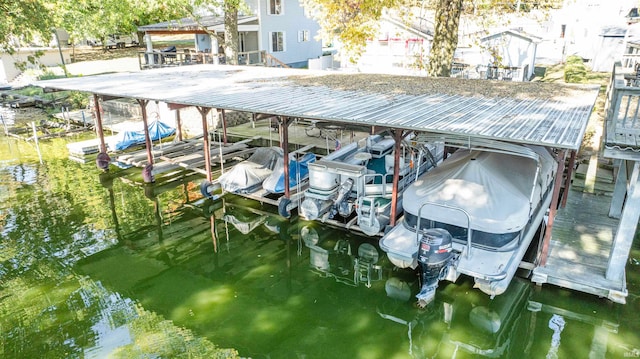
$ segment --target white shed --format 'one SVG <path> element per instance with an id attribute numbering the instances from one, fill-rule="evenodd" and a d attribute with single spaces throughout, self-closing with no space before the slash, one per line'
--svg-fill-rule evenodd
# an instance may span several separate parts
<path id="1" fill-rule="evenodd" d="M 598 72 L 610 72 L 612 69 L 615 62 L 620 60 L 625 50 L 625 37 L 627 32 L 626 28 L 615 26 L 603 27 L 598 40 L 595 44 L 594 55 L 591 66 L 593 71 Z"/>
<path id="2" fill-rule="evenodd" d="M 517 75 L 511 79 L 515 81 L 528 81 L 533 77 L 536 58 L 537 46 L 542 40 L 537 37 L 515 29 L 509 29 L 486 36 L 480 39 L 480 43 L 482 48 L 481 55 L 482 60 L 481 64 L 494 65 L 505 68 L 517 69 Z M 496 59 L 494 54 L 497 54 L 500 58 Z"/>

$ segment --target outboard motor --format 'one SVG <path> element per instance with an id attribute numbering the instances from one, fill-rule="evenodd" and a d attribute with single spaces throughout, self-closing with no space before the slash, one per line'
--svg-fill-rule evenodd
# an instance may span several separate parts
<path id="1" fill-rule="evenodd" d="M 440 228 L 433 228 L 425 231 L 423 236 L 420 241 L 419 245 L 417 261 L 421 269 L 422 281 L 421 291 L 416 295 L 419 307 L 424 307 L 432 301 L 435 297 L 435 293 L 439 280 L 446 276 L 446 268 L 453 256 L 452 249 L 452 238 L 449 232 Z"/>
<path id="2" fill-rule="evenodd" d="M 351 192 L 352 188 L 354 184 L 354 179 L 349 178 L 341 184 L 336 198 L 334 201 L 335 206 L 336 206 L 340 215 L 346 217 L 352 212 L 352 208 L 347 201 Z"/>

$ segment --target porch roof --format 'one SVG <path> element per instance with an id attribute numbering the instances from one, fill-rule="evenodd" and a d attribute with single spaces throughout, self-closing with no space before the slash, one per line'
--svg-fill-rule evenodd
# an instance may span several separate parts
<path id="1" fill-rule="evenodd" d="M 205 32 L 205 29 L 211 29 L 218 26 L 224 25 L 224 17 L 220 16 L 208 15 L 210 16 L 204 16 L 196 20 L 192 18 L 183 18 L 179 20 L 172 20 L 138 27 L 138 31 L 149 33 L 163 33 L 163 34 L 175 32 L 176 33 L 198 33 Z M 257 17 L 252 15 L 238 15 L 238 24 L 240 24 L 257 19 Z"/>
<path id="2" fill-rule="evenodd" d="M 256 67 L 203 65 L 193 66 L 40 81 L 34 84 L 46 89 L 84 91 L 100 95 L 160 101 L 169 103 L 329 121 L 348 125 L 376 126 L 474 138 L 480 138 L 579 150 L 598 92 L 598 86 L 574 86 L 557 84 L 401 76 L 373 74 L 356 74 Z"/>

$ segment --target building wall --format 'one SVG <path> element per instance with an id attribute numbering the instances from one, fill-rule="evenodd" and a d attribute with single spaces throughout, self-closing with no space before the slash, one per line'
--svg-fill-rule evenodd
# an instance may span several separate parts
<path id="1" fill-rule="evenodd" d="M 355 66 L 359 71 L 370 72 L 381 72 L 405 74 L 412 74 L 420 71 L 428 59 L 430 47 L 430 41 L 404 29 L 398 27 L 392 23 L 383 20 L 380 24 L 380 29 L 376 37 L 367 41 L 365 50 Z M 347 63 L 347 67 L 354 66 Z"/>
<path id="2" fill-rule="evenodd" d="M 281 0 L 282 4 L 282 11 L 280 15 L 272 15 L 268 13 L 269 0 L 261 0 L 259 7 L 260 26 L 261 30 L 259 39 L 260 47 L 279 60 L 287 64 L 294 65 L 306 65 L 309 58 L 319 58 L 322 54 L 322 45 L 320 41 L 316 39 L 319 32 L 320 28 L 317 22 L 306 15 L 304 10 L 298 0 Z M 271 46 L 271 34 L 274 32 L 284 32 L 284 51 L 274 52 Z M 308 31 L 308 41 L 300 41 L 298 33 L 302 31 Z"/>
<path id="3" fill-rule="evenodd" d="M 60 51 L 56 48 L 21 48 L 16 54 L 12 55 L 5 53 L 0 53 L 0 63 L 1 67 L 0 72 L 0 82 L 9 82 L 15 79 L 21 72 L 15 65 L 15 63 L 23 61 L 27 63 L 27 69 L 39 69 L 41 65 L 52 67 L 61 65 Z M 37 51 L 44 51 L 44 54 L 38 58 L 35 64 L 28 63 L 27 58 L 35 54 Z M 66 64 L 71 63 L 71 57 L 70 56 L 71 50 L 67 48 L 63 48 L 62 51 L 63 57 Z"/>
<path id="4" fill-rule="evenodd" d="M 601 36 L 598 42 L 599 51 L 596 53 L 591 62 L 591 67 L 593 71 L 600 72 L 608 72 L 612 71 L 614 63 L 621 60 L 625 49 L 625 42 L 623 37 L 617 37 Z"/>
<path id="5" fill-rule="evenodd" d="M 535 62 L 536 49 L 537 45 L 530 40 L 517 36 L 506 33 L 486 41 L 483 45 L 489 48 L 495 48 L 502 58 L 500 65 L 508 67 L 518 67 L 522 69 L 527 68 L 527 72 L 521 80 L 528 80 L 533 74 Z M 482 64 L 489 64 L 492 60 L 492 54 L 488 51 L 482 51 Z"/>

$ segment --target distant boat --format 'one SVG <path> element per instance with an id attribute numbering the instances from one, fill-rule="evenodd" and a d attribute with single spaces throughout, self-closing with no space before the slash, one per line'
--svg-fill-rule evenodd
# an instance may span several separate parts
<path id="1" fill-rule="evenodd" d="M 138 131 L 124 131 L 118 134 L 115 139 L 116 142 L 114 146 L 115 150 L 118 151 L 126 149 L 136 145 L 145 144 L 145 133 L 143 129 Z M 148 124 L 148 128 L 149 136 L 151 141 L 156 141 L 170 136 L 175 134 L 176 130 L 175 128 L 160 121 L 154 121 Z"/>
<path id="2" fill-rule="evenodd" d="M 462 274 L 475 278 L 475 287 L 492 296 L 502 294 L 507 288 L 534 237 L 543 235 L 543 219 L 550 205 L 557 164 L 551 153 L 543 147 L 510 145 L 509 150 L 472 150 L 460 149 L 434 170 L 423 175 L 405 191 L 403 201 L 404 217 L 396 226 L 380 239 L 380 246 L 393 264 L 401 268 L 421 268 L 422 288 L 417 297 L 422 306 L 434 299 L 439 280 L 455 281 Z"/>

